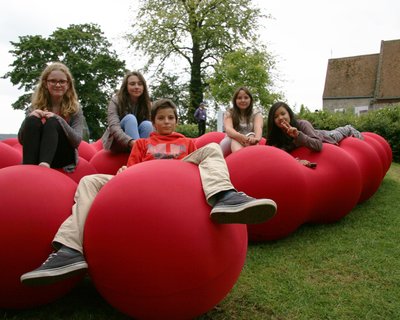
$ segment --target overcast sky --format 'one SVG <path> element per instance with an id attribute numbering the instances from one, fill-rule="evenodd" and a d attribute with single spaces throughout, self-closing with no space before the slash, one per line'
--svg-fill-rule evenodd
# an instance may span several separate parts
<path id="1" fill-rule="evenodd" d="M 329 59 L 375 53 L 379 53 L 382 40 L 400 39 L 400 1 L 396 0 L 365 1 L 359 0 L 307 0 L 303 1 L 289 0 L 253 0 L 264 12 L 273 16 L 262 27 L 262 39 L 269 47 L 269 51 L 276 56 L 277 66 L 277 74 L 280 80 L 277 84 L 291 106 L 298 110 L 302 103 L 312 110 L 321 108 L 327 64 Z M 35 35 L 48 36 L 58 28 L 67 28 L 70 24 L 93 23 L 99 24 L 106 37 L 110 41 L 121 58 L 127 61 L 127 68 L 134 69 L 142 67 L 130 59 L 126 41 L 122 39 L 122 35 L 129 31 L 133 20 L 133 10 L 138 1 L 134 0 L 103 1 L 85 0 L 70 0 L 66 2 L 48 1 L 16 0 L 12 1 L 0 1 L 0 76 L 11 70 L 9 66 L 14 58 L 7 52 L 12 49 L 9 41 L 18 41 L 18 36 Z M 7 79 L 0 79 L 0 133 L 16 133 L 24 116 L 23 112 L 12 110 L 11 103 L 17 100 L 20 93 Z"/>

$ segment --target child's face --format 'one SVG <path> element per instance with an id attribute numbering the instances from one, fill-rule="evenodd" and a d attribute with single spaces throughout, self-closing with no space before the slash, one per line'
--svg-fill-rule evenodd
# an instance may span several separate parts
<path id="1" fill-rule="evenodd" d="M 140 81 L 139 77 L 135 76 L 137 75 L 131 75 L 133 76 L 129 76 L 127 83 L 127 90 L 131 98 L 135 100 L 139 98 L 143 93 L 144 89 L 144 85 L 142 81 Z"/>
<path id="2" fill-rule="evenodd" d="M 153 124 L 157 132 L 162 135 L 168 135 L 175 131 L 176 126 L 177 124 L 177 120 L 175 116 L 174 112 L 172 108 L 164 108 L 158 110 Z"/>
<path id="3" fill-rule="evenodd" d="M 282 106 L 275 111 L 274 116 L 274 121 L 275 125 L 281 129 L 284 128 L 283 125 L 283 123 L 285 123 L 289 124 L 291 119 L 290 120 L 290 116 L 287 110 Z"/>
<path id="4" fill-rule="evenodd" d="M 236 98 L 236 104 L 240 110 L 244 110 L 248 108 L 250 106 L 251 100 L 250 96 L 244 91 L 242 90 L 240 90 Z"/>
<path id="5" fill-rule="evenodd" d="M 69 88 L 68 78 L 67 77 L 65 73 L 59 70 L 55 70 L 51 72 L 50 72 L 48 76 L 46 81 L 46 85 L 50 94 L 53 98 L 57 97 L 60 98 L 66 93 Z"/>

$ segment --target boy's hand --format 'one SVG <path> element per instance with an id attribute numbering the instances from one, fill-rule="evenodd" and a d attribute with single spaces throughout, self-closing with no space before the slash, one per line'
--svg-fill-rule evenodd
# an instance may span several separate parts
<path id="1" fill-rule="evenodd" d="M 126 167 L 128 166 L 122 166 L 117 172 L 117 174 L 119 174 L 128 168 Z"/>

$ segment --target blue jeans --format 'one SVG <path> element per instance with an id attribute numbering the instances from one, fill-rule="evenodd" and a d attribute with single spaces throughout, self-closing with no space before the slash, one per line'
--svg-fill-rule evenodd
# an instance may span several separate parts
<path id="1" fill-rule="evenodd" d="M 125 133 L 135 140 L 141 138 L 147 138 L 153 130 L 153 127 L 151 121 L 146 120 L 142 121 L 139 125 L 136 116 L 132 114 L 128 114 L 122 119 L 120 123 L 121 127 Z"/>

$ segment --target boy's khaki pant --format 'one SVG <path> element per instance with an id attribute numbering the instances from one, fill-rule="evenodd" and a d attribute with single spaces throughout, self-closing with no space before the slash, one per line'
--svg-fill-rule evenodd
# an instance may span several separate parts
<path id="1" fill-rule="evenodd" d="M 83 235 L 85 222 L 91 206 L 96 196 L 101 189 L 115 175 L 99 174 L 84 176 L 80 181 L 76 191 L 74 199 L 75 203 L 72 208 L 72 215 L 67 218 L 60 227 L 53 240 L 53 245 L 57 250 L 61 245 L 65 245 L 83 253 Z M 188 155 L 182 160 L 198 165 L 204 192 L 208 203 L 213 207 L 214 201 L 213 197 L 217 192 L 235 189 L 231 183 L 227 166 L 219 145 L 215 143 L 210 143 Z"/>

